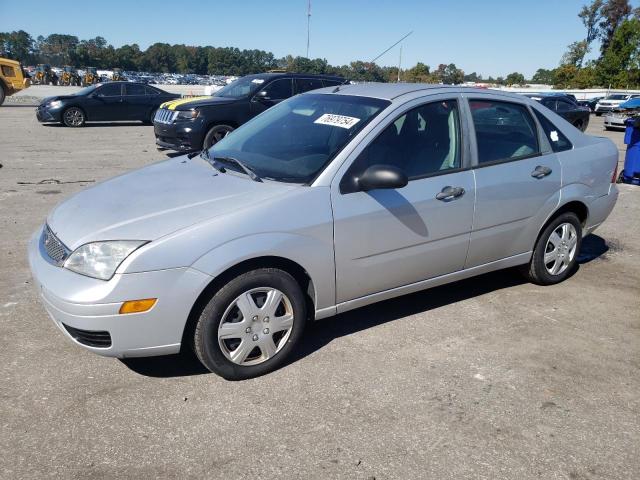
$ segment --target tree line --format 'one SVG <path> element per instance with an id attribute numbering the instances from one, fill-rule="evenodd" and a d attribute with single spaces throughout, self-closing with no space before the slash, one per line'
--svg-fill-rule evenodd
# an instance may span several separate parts
<path id="1" fill-rule="evenodd" d="M 190 46 L 179 44 L 155 43 L 142 51 L 137 43 L 116 48 L 101 37 L 80 40 L 76 35 L 54 34 L 34 38 L 26 31 L 0 32 L 0 55 L 19 60 L 25 65 L 44 63 L 55 65 L 93 66 L 102 69 L 118 67 L 128 70 L 153 72 L 234 75 L 243 75 L 277 69 L 295 72 L 338 75 L 357 81 L 393 82 L 399 80 L 409 82 L 457 84 L 467 81 L 504 85 L 522 85 L 529 82 L 554 85 L 559 88 L 586 88 L 595 86 L 621 88 L 640 87 L 640 9 L 633 9 L 628 0 L 593 0 L 582 8 L 578 15 L 585 27 L 585 38 L 569 45 L 557 68 L 549 69 L 541 68 L 528 80 L 518 71 L 503 77 L 485 77 L 475 72 L 466 74 L 453 63 L 439 65 L 434 69 L 421 62 L 410 68 L 398 71 L 398 67 L 380 66 L 374 63 L 357 60 L 347 65 L 335 66 L 320 58 L 311 59 L 298 56 L 275 57 L 273 53 L 261 50 L 242 50 L 232 47 Z M 585 61 L 594 43 L 600 40 L 599 57 Z"/>

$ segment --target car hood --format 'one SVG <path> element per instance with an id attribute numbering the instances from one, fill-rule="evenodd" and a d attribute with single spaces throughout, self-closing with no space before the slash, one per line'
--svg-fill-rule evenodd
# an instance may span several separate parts
<path id="1" fill-rule="evenodd" d="M 285 194 L 290 190 L 303 187 L 288 184 L 269 182 L 254 182 L 242 174 L 220 173 L 204 160 L 198 157 L 189 160 L 185 155 L 174 159 L 166 160 L 103 182 L 80 192 L 62 203 L 51 212 L 47 220 L 49 227 L 64 244 L 72 250 L 88 242 L 104 240 L 154 240 L 179 230 L 224 214 L 230 214 Z"/>
<path id="2" fill-rule="evenodd" d="M 182 111 L 205 106 L 224 105 L 236 102 L 238 99 L 226 97 L 204 96 L 199 97 L 183 98 L 171 101 L 161 104 L 160 108 L 165 108 L 171 110 L 178 110 Z"/>
<path id="3" fill-rule="evenodd" d="M 50 102 L 60 100 L 64 100 L 68 99 L 77 98 L 76 96 L 70 95 L 60 95 L 58 96 L 52 96 L 46 97 L 41 100 L 40 105 L 44 105 Z"/>

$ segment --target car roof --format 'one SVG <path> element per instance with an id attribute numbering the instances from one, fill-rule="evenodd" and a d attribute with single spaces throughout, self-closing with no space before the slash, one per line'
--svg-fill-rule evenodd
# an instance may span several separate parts
<path id="1" fill-rule="evenodd" d="M 246 77 L 254 78 L 271 79 L 283 77 L 304 78 L 333 79 L 334 80 L 344 80 L 344 78 L 339 76 L 322 74 L 293 73 L 291 72 L 269 72 L 263 73 L 250 75 L 246 75 Z"/>
<path id="2" fill-rule="evenodd" d="M 392 101 L 406 95 L 419 96 L 440 94 L 443 93 L 456 94 L 460 93 L 470 95 L 485 95 L 490 94 L 518 100 L 521 102 L 525 97 L 519 94 L 497 90 L 456 85 L 427 84 L 417 83 L 373 83 L 350 84 L 342 85 L 338 87 L 330 87 L 314 90 L 305 94 L 314 93 L 359 96 L 375 98 Z"/>

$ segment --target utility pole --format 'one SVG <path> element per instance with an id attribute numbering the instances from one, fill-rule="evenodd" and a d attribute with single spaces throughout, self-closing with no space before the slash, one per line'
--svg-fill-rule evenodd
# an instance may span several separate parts
<path id="1" fill-rule="evenodd" d="M 307 41 L 306 54 L 306 58 L 309 58 L 309 54 L 310 36 L 310 28 L 311 8 L 311 0 L 308 0 L 307 22 Z"/>

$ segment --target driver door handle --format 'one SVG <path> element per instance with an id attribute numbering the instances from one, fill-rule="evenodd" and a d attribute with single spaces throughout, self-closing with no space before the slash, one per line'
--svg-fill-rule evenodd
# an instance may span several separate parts
<path id="1" fill-rule="evenodd" d="M 463 187 L 456 187 L 446 186 L 437 194 L 435 198 L 442 201 L 449 201 L 464 195 L 465 191 Z"/>
<path id="2" fill-rule="evenodd" d="M 537 179 L 541 179 L 551 174 L 552 173 L 552 169 L 548 167 L 539 165 L 531 172 L 531 176 Z"/>

